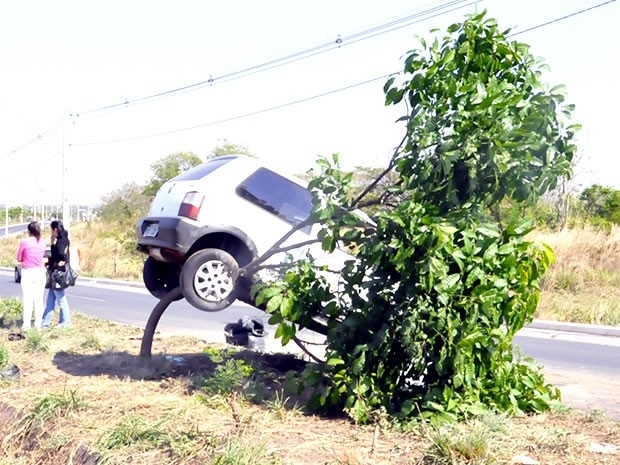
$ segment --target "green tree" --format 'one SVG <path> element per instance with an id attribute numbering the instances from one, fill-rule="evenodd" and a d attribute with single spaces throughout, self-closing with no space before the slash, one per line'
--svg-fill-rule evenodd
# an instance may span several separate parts
<path id="1" fill-rule="evenodd" d="M 154 197 L 161 186 L 167 181 L 175 177 L 181 173 L 201 164 L 203 161 L 199 156 L 191 152 L 176 152 L 166 156 L 153 163 L 151 167 L 153 174 L 151 179 L 143 189 L 144 194 L 150 197 Z"/>
<path id="2" fill-rule="evenodd" d="M 133 229 L 140 218 L 148 213 L 150 200 L 143 192 L 143 187 L 134 182 L 131 182 L 103 196 L 101 200 L 101 204 L 97 210 L 97 214 L 98 218 L 104 221 L 117 223 L 123 226 L 128 226 L 131 230 L 131 234 L 134 234 Z"/>
<path id="3" fill-rule="evenodd" d="M 14 221 L 18 221 L 23 217 L 24 211 L 22 207 L 10 207 L 8 211 L 8 213 L 10 220 Z"/>
<path id="4" fill-rule="evenodd" d="M 343 407 L 357 422 L 370 422 L 381 409 L 403 420 L 417 414 L 436 419 L 453 419 L 490 409 L 516 413 L 547 410 L 560 392 L 545 382 L 539 367 L 513 350 L 513 336 L 533 318 L 539 300 L 541 278 L 553 260 L 552 249 L 525 239 L 532 226 L 519 217 L 502 228 L 489 212 L 505 198 L 516 203 L 534 200 L 554 187 L 561 178 L 569 175 L 574 154 L 573 133 L 578 127 L 568 125 L 573 106 L 567 105 L 561 88 L 548 88 L 543 81 L 543 63 L 531 54 L 526 44 L 508 40 L 507 35 L 485 12 L 449 27 L 446 35 L 428 44 L 424 41 L 406 57 L 402 76 L 390 78 L 384 87 L 387 105 L 408 104 L 402 119 L 407 131 L 387 167 L 354 198 L 353 173 L 342 173 L 336 160 L 319 159 L 320 172 L 310 183 L 315 201 L 315 212 L 294 230 L 316 222 L 322 226 L 318 236 L 325 251 L 333 251 L 338 244 L 359 244 L 358 252 L 341 273 L 338 290 L 328 286 L 327 271 L 316 268 L 311 259 L 293 264 L 282 280 L 257 286 L 256 304 L 265 306 L 284 343 L 296 337 L 297 327 L 315 329 L 326 335 L 325 360 L 309 368 L 304 382 L 315 387 L 314 405 L 323 410 Z M 364 204 L 375 187 L 393 170 L 398 175 L 386 188 L 403 199 L 391 209 L 377 212 L 375 225 L 362 225 L 353 210 Z M 291 236 L 289 232 L 266 254 L 242 269 L 242 275 L 252 274 L 272 255 L 290 247 L 280 247 Z"/>
<path id="5" fill-rule="evenodd" d="M 594 184 L 583 191 L 580 196 L 580 199 L 583 204 L 586 214 L 592 219 L 598 219 L 606 221 L 610 223 L 620 224 L 620 190 L 609 187 L 602 186 L 598 184 Z"/>
<path id="6" fill-rule="evenodd" d="M 207 157 L 207 159 L 210 159 L 226 155 L 243 155 L 255 158 L 257 156 L 250 152 L 248 148 L 242 145 L 232 143 L 226 139 L 220 139 L 218 145 L 211 151 Z"/>
<path id="7" fill-rule="evenodd" d="M 103 196 L 101 200 L 101 204 L 96 211 L 98 219 L 106 223 L 111 226 L 109 234 L 112 237 L 118 242 L 120 246 L 129 252 L 137 255 L 135 248 L 135 226 L 140 218 L 147 215 L 150 203 L 150 198 L 143 193 L 144 188 L 136 183 L 131 182 Z"/>

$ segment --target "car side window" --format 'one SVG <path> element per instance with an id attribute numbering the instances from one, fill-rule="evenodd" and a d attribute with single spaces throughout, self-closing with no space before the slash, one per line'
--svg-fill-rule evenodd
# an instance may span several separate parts
<path id="1" fill-rule="evenodd" d="M 312 195 L 308 190 L 268 169 L 264 168 L 259 168 L 236 188 L 236 192 L 240 197 L 277 216 L 291 225 L 296 226 L 308 218 L 312 210 Z M 308 234 L 312 227 L 306 227 L 301 230 Z"/>

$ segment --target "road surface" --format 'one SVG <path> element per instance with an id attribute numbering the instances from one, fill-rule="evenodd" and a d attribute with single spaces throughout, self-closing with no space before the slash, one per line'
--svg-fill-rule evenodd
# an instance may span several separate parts
<path id="1" fill-rule="evenodd" d="M 22 223 L 24 224 L 9 225 L 8 228 L 8 236 L 14 235 L 26 230 L 28 223 Z M 0 238 L 5 237 L 6 228 L 4 224 L 3 223 L 0 227 Z"/>
<path id="2" fill-rule="evenodd" d="M 548 380 L 560 387 L 567 402 L 578 407 L 589 408 L 603 408 L 613 415 L 620 417 L 620 399 L 617 395 L 620 390 L 620 338 L 593 336 L 528 329 L 524 329 L 515 339 L 515 344 L 544 367 Z M 68 290 L 71 307 L 75 310 L 93 316 L 121 323 L 144 327 L 150 313 L 157 301 L 145 289 L 116 285 L 93 284 L 85 281 Z M 221 312 L 210 313 L 198 311 L 182 299 L 172 304 L 162 317 L 158 329 L 161 333 L 179 333 L 192 334 L 214 342 L 224 341 L 223 326 L 244 316 L 261 319 L 266 325 L 267 319 L 264 313 L 244 304 L 236 304 Z M 0 271 L 0 297 L 20 297 L 20 286 L 12 281 L 12 273 Z"/>

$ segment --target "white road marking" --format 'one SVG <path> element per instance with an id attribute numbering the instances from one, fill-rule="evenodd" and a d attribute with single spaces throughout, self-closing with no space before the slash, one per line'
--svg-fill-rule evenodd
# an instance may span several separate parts
<path id="1" fill-rule="evenodd" d="M 105 299 L 101 299 L 83 296 L 79 295 L 71 294 L 70 297 L 73 298 L 78 298 L 92 301 L 105 302 L 107 301 Z"/>

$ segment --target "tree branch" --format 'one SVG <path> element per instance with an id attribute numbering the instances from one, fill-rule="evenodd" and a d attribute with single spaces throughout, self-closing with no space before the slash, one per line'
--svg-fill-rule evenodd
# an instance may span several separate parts
<path id="1" fill-rule="evenodd" d="M 313 360 L 321 365 L 325 363 L 325 362 L 317 357 L 308 350 L 303 344 L 301 340 L 299 340 L 295 335 L 292 340 L 293 340 L 300 349 L 309 357 Z"/>
<path id="2" fill-rule="evenodd" d="M 258 265 L 274 255 L 315 243 L 321 241 L 315 240 L 311 240 L 285 247 L 281 247 L 283 243 L 291 237 L 296 232 L 306 227 L 317 223 L 319 219 L 314 219 L 312 214 L 307 219 L 296 225 L 277 241 L 273 246 L 260 256 L 256 258 L 240 269 L 240 276 L 246 276 L 257 270 Z M 383 177 L 392 170 L 400 150 L 408 137 L 406 135 L 398 145 L 394 151 L 387 168 L 368 186 L 356 198 L 348 209 L 344 209 L 344 213 L 349 213 L 361 207 L 366 207 L 376 205 L 381 202 L 377 200 L 367 202 L 362 205 L 358 205 L 363 198 L 378 184 Z M 343 214 L 337 211 L 332 217 L 333 220 L 337 218 Z"/>
<path id="3" fill-rule="evenodd" d="M 386 169 L 381 172 L 354 200 L 352 203 L 353 206 L 357 205 L 369 192 L 373 190 L 376 186 L 394 167 L 396 159 L 400 150 L 407 139 L 408 135 L 405 135 L 394 151 L 394 152 Z"/>
<path id="4" fill-rule="evenodd" d="M 283 238 L 279 240 L 269 249 L 262 255 L 240 269 L 240 276 L 246 276 L 260 269 L 257 266 L 273 256 L 274 255 L 307 246 L 315 243 L 319 243 L 320 239 L 312 239 L 283 247 L 279 246 L 293 234 L 289 231 Z M 295 227 L 291 231 L 295 232 Z"/>

